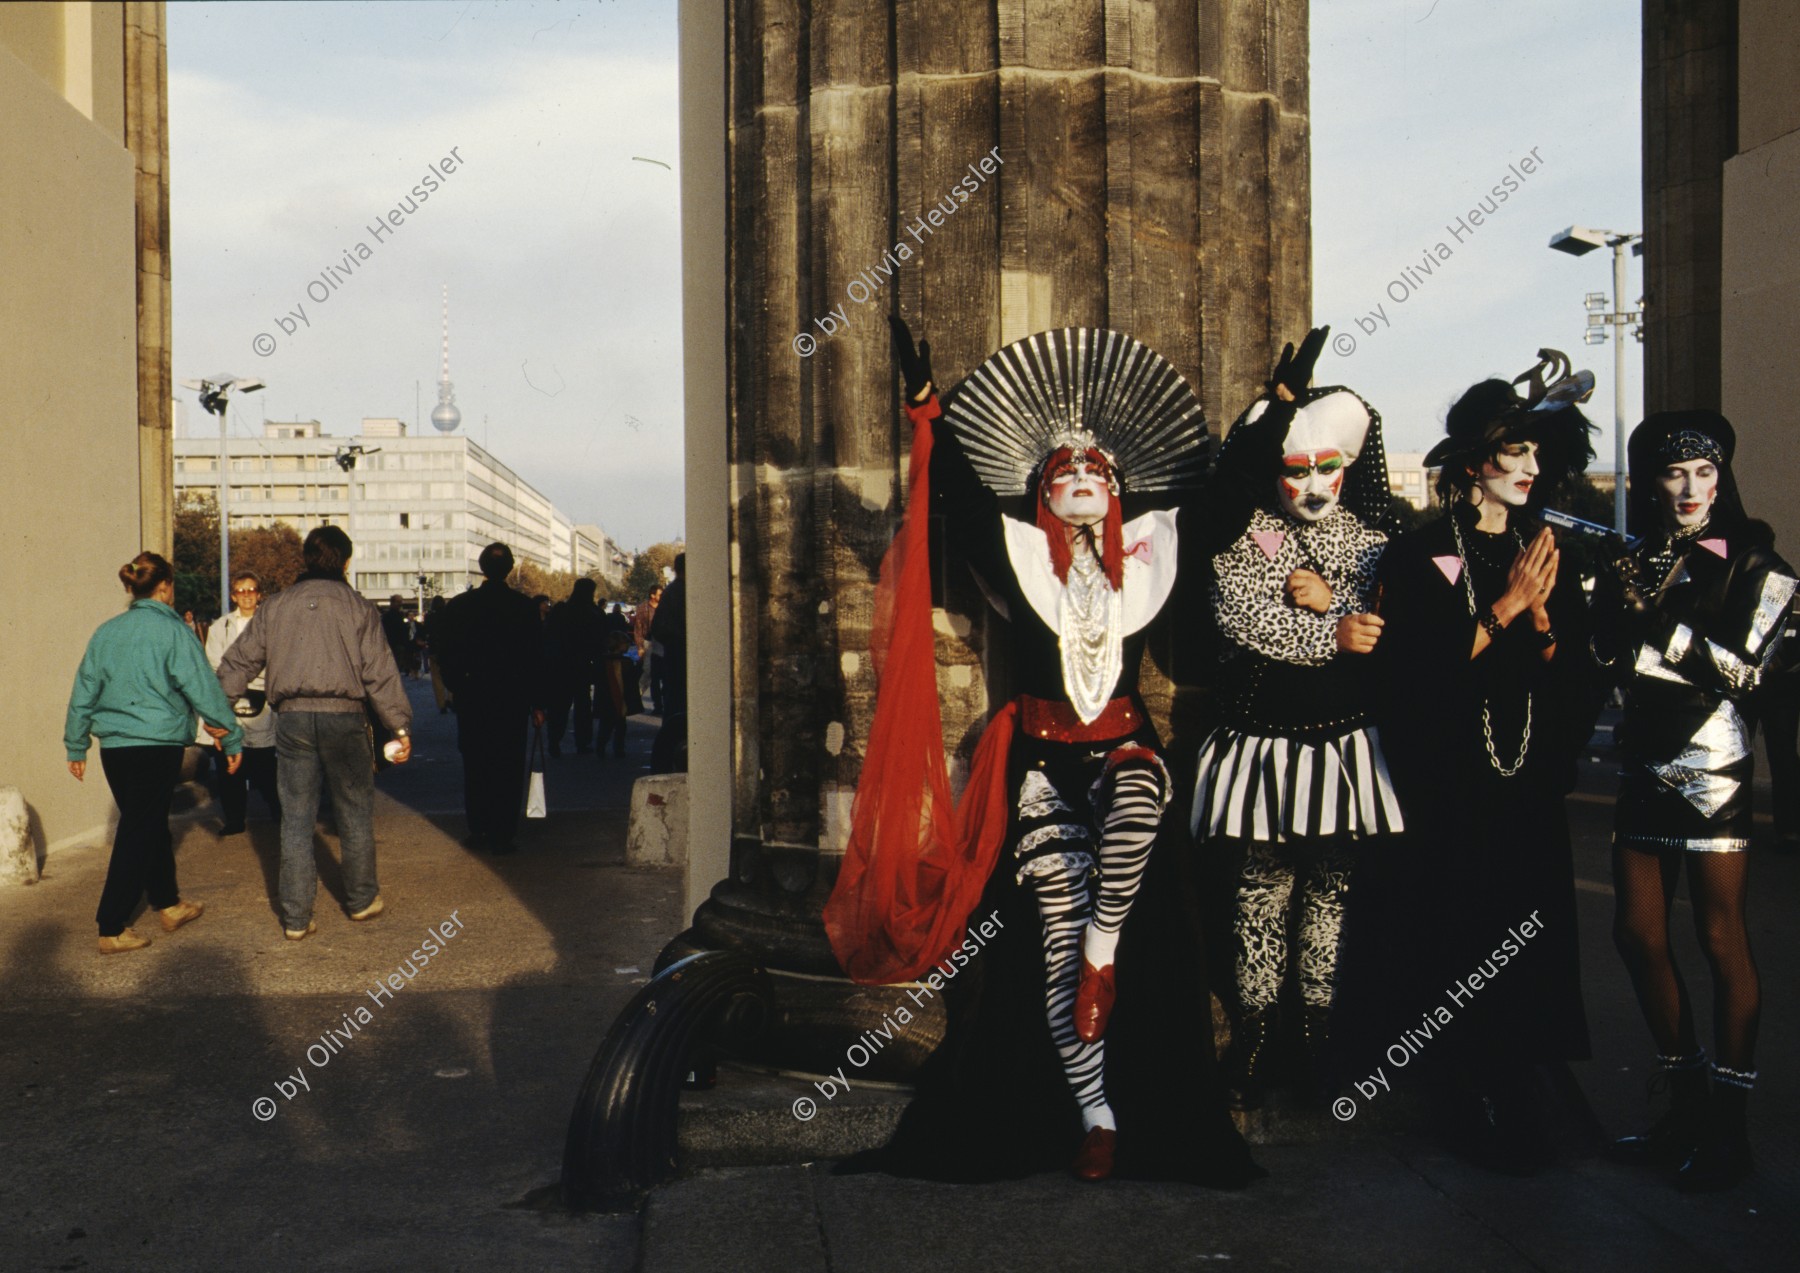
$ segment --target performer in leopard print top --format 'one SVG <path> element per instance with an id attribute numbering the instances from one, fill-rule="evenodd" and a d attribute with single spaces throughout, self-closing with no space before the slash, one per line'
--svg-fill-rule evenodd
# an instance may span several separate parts
<path id="1" fill-rule="evenodd" d="M 1249 1110 L 1261 1106 L 1277 1028 L 1277 1005 L 1292 961 L 1296 965 L 1316 1079 L 1323 1084 L 1327 1028 L 1344 904 L 1356 842 L 1400 829 L 1401 818 L 1376 731 L 1367 717 L 1365 658 L 1379 638 L 1381 621 L 1373 612 L 1375 575 L 1387 537 L 1375 527 L 1387 511 L 1388 487 L 1379 416 L 1347 388 L 1309 389 L 1305 385 L 1327 329 L 1318 329 L 1303 342 L 1297 367 L 1276 375 L 1271 394 L 1252 405 L 1239 424 L 1255 422 L 1284 395 L 1300 399 L 1284 441 L 1280 470 L 1261 475 L 1262 500 L 1243 535 L 1213 559 L 1215 619 L 1224 643 L 1219 679 L 1221 721 L 1201 745 L 1190 825 L 1215 860 L 1235 866 L 1233 920 L 1237 1008 L 1226 1074 L 1235 1106 Z M 1297 942 L 1290 962 L 1290 912 L 1298 909 Z"/>

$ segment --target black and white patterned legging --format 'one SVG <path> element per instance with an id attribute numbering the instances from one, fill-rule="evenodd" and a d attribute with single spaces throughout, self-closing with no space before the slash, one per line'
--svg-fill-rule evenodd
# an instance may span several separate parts
<path id="1" fill-rule="evenodd" d="M 1247 1012 L 1275 1005 L 1287 973 L 1289 917 L 1296 885 L 1300 890 L 1297 975 L 1304 1003 L 1311 1008 L 1330 1006 L 1353 855 L 1346 847 L 1313 843 L 1310 852 L 1296 852 L 1294 846 L 1264 841 L 1247 842 L 1237 890 L 1234 926 L 1237 947 L 1236 968 L 1239 1002 Z"/>

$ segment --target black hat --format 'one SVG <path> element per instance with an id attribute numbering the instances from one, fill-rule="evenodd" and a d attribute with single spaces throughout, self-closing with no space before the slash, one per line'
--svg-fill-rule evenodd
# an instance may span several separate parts
<path id="1" fill-rule="evenodd" d="M 1589 371 L 1574 371 L 1567 356 L 1552 349 L 1539 349 L 1539 362 L 1510 382 L 1492 378 L 1471 386 L 1447 412 L 1446 437 L 1428 452 L 1423 463 L 1428 468 L 1477 467 L 1504 444 L 1534 440 L 1540 447 L 1541 488 L 1546 494 L 1571 475 L 1583 472 L 1594 455 L 1590 438 L 1593 427 L 1579 407 L 1593 392 L 1594 378 Z M 1524 384 L 1524 395 L 1515 387 Z"/>

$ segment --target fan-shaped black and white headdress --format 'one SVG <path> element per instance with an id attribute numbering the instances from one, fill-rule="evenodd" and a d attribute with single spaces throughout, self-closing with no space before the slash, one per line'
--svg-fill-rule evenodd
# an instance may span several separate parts
<path id="1" fill-rule="evenodd" d="M 1132 337 L 1107 328 L 1065 328 L 1038 333 L 1006 346 L 983 362 L 945 398 L 945 416 L 982 483 L 1002 496 L 1026 494 L 1033 471 L 1052 451 L 1085 433 L 1111 458 L 1126 492 L 1164 491 L 1196 485 L 1205 474 L 1210 443 L 1200 402 L 1183 377 L 1166 359 Z"/>

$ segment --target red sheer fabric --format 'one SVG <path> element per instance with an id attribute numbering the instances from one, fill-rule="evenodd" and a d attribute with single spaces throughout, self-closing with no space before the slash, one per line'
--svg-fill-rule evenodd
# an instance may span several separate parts
<path id="1" fill-rule="evenodd" d="M 969 915 L 979 901 L 1003 841 L 1008 818 L 1004 773 L 1017 710 L 1011 703 L 997 713 L 984 732 L 960 806 L 952 803 L 942 733 L 932 621 L 928 554 L 929 463 L 938 404 L 934 395 L 923 407 L 907 409 L 915 427 L 910 467 L 911 494 L 900 530 L 883 559 L 876 596 L 871 651 L 879 686 L 876 710 L 852 811 L 850 838 L 835 888 L 822 913 L 828 938 L 846 975 L 862 985 L 915 980 L 963 941 Z"/>

